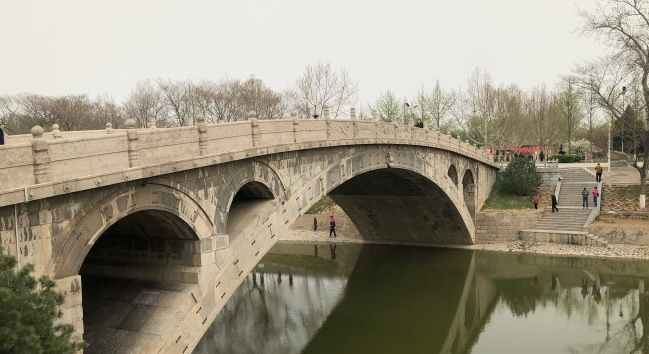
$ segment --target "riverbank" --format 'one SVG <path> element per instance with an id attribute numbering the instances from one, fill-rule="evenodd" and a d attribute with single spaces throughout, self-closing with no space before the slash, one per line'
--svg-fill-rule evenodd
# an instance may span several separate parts
<path id="1" fill-rule="evenodd" d="M 513 241 L 504 243 L 494 243 L 470 245 L 438 245 L 441 247 L 474 250 L 482 250 L 503 252 L 526 253 L 565 256 L 590 257 L 617 259 L 636 259 L 649 260 L 649 246 L 641 246 L 616 244 L 605 247 L 599 247 L 572 245 L 536 243 L 518 241 Z M 368 243 L 362 239 L 340 235 L 334 239 L 328 236 L 328 230 L 324 231 L 315 231 L 300 229 L 290 229 L 279 238 L 280 241 L 299 242 L 311 242 L 356 243 Z"/>

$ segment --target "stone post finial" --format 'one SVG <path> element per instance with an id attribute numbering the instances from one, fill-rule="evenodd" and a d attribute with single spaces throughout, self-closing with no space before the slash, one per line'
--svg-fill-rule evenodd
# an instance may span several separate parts
<path id="1" fill-rule="evenodd" d="M 205 118 L 201 115 L 197 115 L 195 118 L 196 126 L 198 131 L 199 137 L 198 144 L 199 142 L 199 152 L 201 156 L 207 155 L 207 126 L 205 123 Z"/>
<path id="2" fill-rule="evenodd" d="M 323 108 L 323 118 L 326 119 L 330 119 L 330 107 L 328 105 L 324 105 Z"/>
<path id="3" fill-rule="evenodd" d="M 291 112 L 292 116 L 293 124 L 293 132 L 294 142 L 298 142 L 299 138 L 298 133 L 299 135 L 299 131 L 298 127 L 300 123 L 300 121 L 297 116 L 297 113 L 294 111 Z M 295 115 L 292 114 L 294 114 L 295 112 Z"/>
<path id="4" fill-rule="evenodd" d="M 293 118 L 297 118 L 297 112 L 295 110 L 291 110 L 290 113 L 290 117 Z"/>
<path id="5" fill-rule="evenodd" d="M 135 129 L 137 125 L 136 121 L 133 119 L 130 118 L 125 121 L 124 125 L 126 129 Z"/>
<path id="6" fill-rule="evenodd" d="M 36 125 L 31 129 L 31 133 L 34 139 L 37 139 L 42 138 L 42 137 L 44 133 L 44 129 L 40 126 Z"/>
<path id="7" fill-rule="evenodd" d="M 376 109 L 372 109 L 371 114 L 372 114 L 372 118 L 374 121 L 378 121 L 379 120 L 378 111 Z"/>
<path id="8" fill-rule="evenodd" d="M 127 119 L 124 124 L 125 128 L 127 129 L 128 149 L 128 154 L 130 167 L 135 167 L 140 165 L 139 144 L 139 132 L 135 129 L 137 124 L 134 119 Z"/>
<path id="9" fill-rule="evenodd" d="M 108 122 L 107 124 L 106 122 L 106 128 L 107 134 L 113 134 L 114 132 L 113 128 L 112 123 Z"/>
<path id="10" fill-rule="evenodd" d="M 350 110 L 350 118 L 351 120 L 355 120 L 357 119 L 356 114 L 356 112 L 355 107 L 351 107 Z"/>
<path id="11" fill-rule="evenodd" d="M 390 117 L 390 122 L 392 123 L 396 123 L 397 121 L 397 117 L 396 113 L 392 113 L 392 115 Z"/>
<path id="12" fill-rule="evenodd" d="M 148 120 L 148 128 L 151 129 L 156 129 L 156 121 L 155 117 L 149 117 Z"/>
<path id="13" fill-rule="evenodd" d="M 62 134 L 60 130 L 59 129 L 59 125 L 57 124 L 53 124 L 52 127 L 52 131 L 54 139 L 60 139 L 62 138 Z"/>
<path id="14" fill-rule="evenodd" d="M 51 182 L 51 178 L 49 166 L 50 159 L 49 154 L 49 143 L 43 138 L 44 130 L 41 126 L 36 125 L 31 130 L 32 138 L 33 136 L 32 144 L 33 164 L 35 180 L 37 184 L 48 182 Z"/>
<path id="15" fill-rule="evenodd" d="M 260 138 L 259 123 L 257 118 L 256 117 L 256 112 L 251 110 L 248 114 L 248 120 L 250 121 L 251 125 L 252 139 L 253 147 L 259 146 L 260 144 Z"/>

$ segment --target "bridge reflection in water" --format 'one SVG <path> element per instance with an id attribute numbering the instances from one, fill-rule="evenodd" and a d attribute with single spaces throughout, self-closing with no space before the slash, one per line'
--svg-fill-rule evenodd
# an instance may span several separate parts
<path id="1" fill-rule="evenodd" d="M 396 353 L 649 353 L 649 341 L 643 326 L 649 321 L 648 298 L 644 291 L 644 279 L 649 277 L 647 262 L 627 262 L 410 247 L 313 244 L 277 244 L 243 283 L 221 312 L 194 351 L 195 354 L 220 353 Z"/>

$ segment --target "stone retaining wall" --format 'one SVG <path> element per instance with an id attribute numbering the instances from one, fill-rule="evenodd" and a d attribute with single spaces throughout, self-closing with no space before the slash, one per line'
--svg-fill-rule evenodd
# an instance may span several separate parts
<path id="1" fill-rule="evenodd" d="M 543 215 L 544 210 L 532 210 L 528 211 L 498 211 L 476 212 L 476 237 L 475 244 L 486 243 L 505 242 L 518 240 L 519 236 L 519 231 L 531 228 L 539 222 Z"/>
<path id="2" fill-rule="evenodd" d="M 529 211 L 498 211 L 476 212 L 476 244 L 514 241 L 519 239 L 519 231 L 531 228 L 538 223 L 543 214 L 543 210 L 533 210 Z M 318 223 L 318 231 L 328 233 L 328 226 L 329 214 L 319 214 L 317 215 L 303 215 L 293 224 L 292 229 L 299 229 L 312 230 L 314 216 Z M 337 221 L 337 234 L 349 238 L 361 238 L 359 232 L 346 214 L 341 210 L 335 211 L 335 217 Z"/>
<path id="3" fill-rule="evenodd" d="M 646 226 L 636 226 L 612 224 L 609 225 L 598 223 L 589 226 L 589 231 L 597 236 L 606 240 L 610 243 L 619 244 L 649 246 L 649 228 Z"/>

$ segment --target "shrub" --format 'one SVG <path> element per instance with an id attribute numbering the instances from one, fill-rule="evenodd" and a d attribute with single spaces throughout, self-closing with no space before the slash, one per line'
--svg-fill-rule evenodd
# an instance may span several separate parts
<path id="1" fill-rule="evenodd" d="M 55 282 L 46 276 L 36 279 L 32 276 L 33 266 L 29 264 L 16 271 L 16 258 L 4 254 L 0 246 L 0 353 L 14 354 L 25 353 L 60 354 L 73 354 L 86 347 L 85 342 L 77 342 L 72 338 L 74 329 L 70 324 L 56 324 L 63 316 L 59 308 L 64 303 L 64 296 L 55 290 Z"/>
<path id="2" fill-rule="evenodd" d="M 534 162 L 524 158 L 514 158 L 508 165 L 505 170 L 501 175 L 502 187 L 508 192 L 515 194 L 519 196 L 524 195 L 532 195 L 537 192 L 542 183 L 542 178 L 540 173 L 536 169 Z"/>
<path id="3" fill-rule="evenodd" d="M 561 163 L 571 163 L 584 161 L 585 157 L 584 155 L 566 154 L 553 154 L 547 158 L 551 160 L 556 159 Z"/>
<path id="4" fill-rule="evenodd" d="M 325 211 L 326 210 L 331 208 L 337 204 L 328 196 L 324 196 L 309 209 L 306 213 L 307 214 L 319 214 Z"/>

